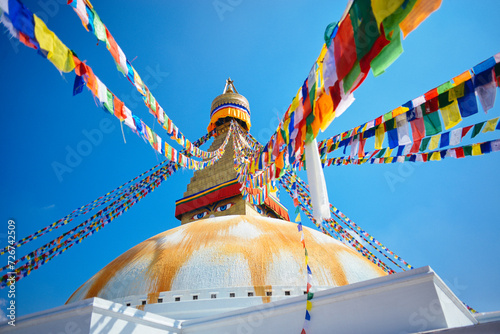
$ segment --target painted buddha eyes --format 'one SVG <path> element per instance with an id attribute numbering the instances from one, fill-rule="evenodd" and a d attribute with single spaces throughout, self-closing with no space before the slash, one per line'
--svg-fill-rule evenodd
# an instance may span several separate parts
<path id="1" fill-rule="evenodd" d="M 203 211 L 203 212 L 193 215 L 192 220 L 196 220 L 201 219 L 207 216 L 210 213 L 207 211 Z"/>
<path id="2" fill-rule="evenodd" d="M 228 203 L 217 207 L 215 211 L 216 212 L 220 212 L 228 210 L 228 209 L 234 205 L 234 203 Z"/>
<path id="3" fill-rule="evenodd" d="M 205 207 L 209 210 L 205 210 L 199 213 L 195 214 L 191 217 L 191 220 L 198 220 L 207 217 L 212 211 L 214 207 L 210 208 L 211 207 Z M 231 202 L 223 205 L 215 206 L 215 210 L 212 212 L 222 212 L 227 210 L 236 204 Z"/>

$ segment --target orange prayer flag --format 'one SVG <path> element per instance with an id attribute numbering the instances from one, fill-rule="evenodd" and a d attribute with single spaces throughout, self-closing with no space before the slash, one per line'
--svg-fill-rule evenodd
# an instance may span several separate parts
<path id="1" fill-rule="evenodd" d="M 115 96 L 114 97 L 114 115 L 121 120 L 123 120 L 127 117 L 126 116 L 123 111 L 123 109 L 124 103 Z"/>
<path id="2" fill-rule="evenodd" d="M 453 78 L 453 81 L 456 86 L 457 86 L 462 83 L 471 79 L 472 78 L 471 74 L 469 70 L 468 70 Z"/>
<path id="3" fill-rule="evenodd" d="M 441 4 L 442 0 L 417 0 L 413 8 L 403 20 L 399 25 L 403 33 L 403 38 L 404 38 L 422 23 L 428 16 L 439 8 Z"/>

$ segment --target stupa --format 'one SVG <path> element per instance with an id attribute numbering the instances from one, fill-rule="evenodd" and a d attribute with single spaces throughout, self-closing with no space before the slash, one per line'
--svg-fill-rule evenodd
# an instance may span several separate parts
<path id="1" fill-rule="evenodd" d="M 269 195 L 261 206 L 250 205 L 243 197 L 233 164 L 234 148 L 227 144 L 224 155 L 212 166 L 195 172 L 182 198 L 176 202 L 175 217 L 181 221 L 179 226 L 147 239 L 118 257 L 90 278 L 69 297 L 66 305 L 21 317 L 17 321 L 15 327 L 0 324 L 0 331 L 7 333 L 222 333 L 300 333 L 304 323 L 307 275 L 304 254 L 296 224 L 291 222 L 276 193 Z M 496 333 L 500 331 L 500 312 L 472 314 L 429 266 L 388 275 L 364 257 L 342 243 L 317 231 L 304 227 L 310 266 L 314 272 L 312 283 L 314 295 L 307 333 L 442 333 Z M 250 108 L 247 99 L 238 93 L 232 81 L 228 79 L 222 94 L 216 97 L 211 106 L 208 130 L 218 133 L 209 150 L 214 151 L 223 143 L 232 122 L 248 133 L 250 129 Z"/>
<path id="2" fill-rule="evenodd" d="M 305 292 L 307 275 L 303 250 L 296 224 L 289 221 L 287 210 L 279 201 L 277 195 L 270 195 L 263 205 L 256 206 L 243 199 L 241 187 L 234 166 L 234 151 L 232 145 L 227 145 L 223 156 L 212 166 L 195 172 L 182 199 L 177 201 L 175 215 L 181 222 L 181 226 L 161 233 L 137 245 L 117 258 L 82 285 L 67 301 L 71 303 L 93 297 L 97 297 L 177 319 L 192 319 L 301 295 Z M 317 231 L 307 228 L 305 230 L 311 267 L 315 268 L 313 286 L 318 290 L 324 290 L 386 275 L 384 271 L 353 250 L 336 240 Z M 212 151 L 221 146 L 233 120 L 244 131 L 250 131 L 250 108 L 247 99 L 238 93 L 232 81 L 228 78 L 223 93 L 212 101 L 208 131 L 216 130 L 217 134 L 208 151 Z"/>

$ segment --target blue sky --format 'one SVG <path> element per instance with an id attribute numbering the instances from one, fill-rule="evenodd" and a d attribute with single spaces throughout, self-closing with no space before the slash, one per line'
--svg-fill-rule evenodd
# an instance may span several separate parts
<path id="1" fill-rule="evenodd" d="M 252 116 L 252 133 L 262 144 L 268 140 L 319 53 L 326 25 L 341 18 L 347 1 L 222 1 L 232 9 L 219 14 L 211 1 L 110 1 L 94 0 L 93 5 L 116 40 L 168 114 L 188 138 L 194 140 L 205 134 L 212 100 L 222 92 L 226 77 L 231 76 L 239 92 L 249 99 Z M 1 172 L 0 237 L 4 245 L 7 219 L 15 219 L 19 238 L 30 234 L 124 183 L 163 160 L 150 147 L 128 129 L 124 129 L 125 144 L 118 120 L 101 110 L 87 90 L 76 97 L 72 96 L 74 74 L 60 75 L 53 65 L 34 51 L 12 40 L 2 26 L 0 40 L 0 85 L 3 129 L 0 133 Z M 500 182 L 497 176 L 500 154 L 493 153 L 485 156 L 420 164 L 373 165 L 328 167 L 325 171 L 330 201 L 354 221 L 416 267 L 430 265 L 463 301 L 480 311 L 500 311 L 500 260 L 500 227 L 497 208 L 500 197 Z M 498 1 L 448 0 L 402 43 L 405 51 L 384 75 L 374 78 L 371 74 L 355 94 L 355 103 L 317 139 L 323 139 L 368 121 L 439 85 L 500 51 L 500 32 L 497 27 Z M 174 202 L 182 196 L 193 172 L 187 170 L 179 172 L 113 223 L 16 284 L 18 316 L 62 305 L 74 290 L 118 255 L 151 236 L 179 225 L 174 216 Z M 78 17 L 63 0 L 24 1 L 63 41 L 93 68 L 95 74 L 139 116 L 162 136 L 167 136 L 143 105 L 137 92 L 117 70 L 105 46 L 83 28 Z M 68 153 L 86 139 L 83 131 L 99 130 L 103 118 L 111 121 L 100 142 L 69 172 L 58 177 L 53 168 L 54 161 L 64 164 Z M 500 108 L 498 103 L 487 115 L 481 112 L 460 124 L 467 125 L 498 116 Z M 293 212 L 287 193 L 281 192 L 282 202 Z M 497 133 L 477 138 L 499 138 Z"/>

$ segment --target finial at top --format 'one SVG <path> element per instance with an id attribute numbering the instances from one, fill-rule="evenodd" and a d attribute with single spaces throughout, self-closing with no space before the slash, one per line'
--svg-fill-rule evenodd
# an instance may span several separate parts
<path id="1" fill-rule="evenodd" d="M 235 93 L 239 94 L 235 87 L 233 82 L 229 76 L 228 79 L 226 81 L 225 87 L 223 93 L 223 94 L 227 93 L 231 93 L 235 92 Z"/>

